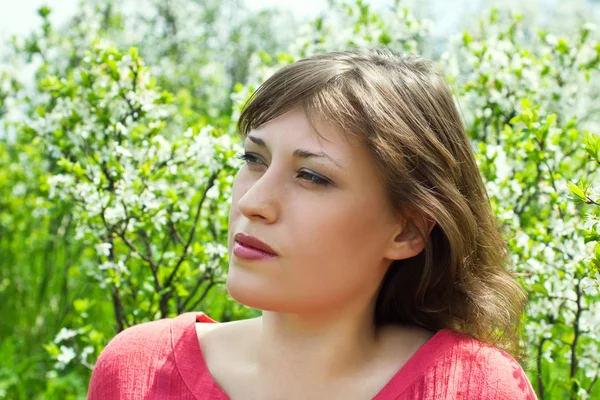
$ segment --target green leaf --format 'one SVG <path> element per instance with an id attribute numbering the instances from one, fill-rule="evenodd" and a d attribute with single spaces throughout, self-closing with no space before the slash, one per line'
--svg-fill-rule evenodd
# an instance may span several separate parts
<path id="1" fill-rule="evenodd" d="M 585 149 L 589 156 L 596 160 L 600 160 L 600 137 L 590 134 L 586 130 L 586 136 L 584 140 L 585 145 Z"/>
<path id="2" fill-rule="evenodd" d="M 594 228 L 590 230 L 584 230 L 583 233 L 584 239 L 584 243 L 586 244 L 590 242 L 600 241 L 600 236 L 595 229 L 596 228 Z M 594 226 L 595 227 L 596 223 Z"/>
<path id="3" fill-rule="evenodd" d="M 386 45 L 390 44 L 392 40 L 388 33 L 385 32 L 381 34 L 378 39 L 380 43 Z"/>
<path id="4" fill-rule="evenodd" d="M 117 65 L 115 61 L 116 60 L 107 60 L 107 65 L 109 69 L 109 73 L 111 77 L 115 80 L 119 80 L 119 74 Z"/>
<path id="5" fill-rule="evenodd" d="M 463 44 L 466 46 L 468 46 L 473 40 L 472 36 L 466 31 L 464 32 L 463 33 Z"/>
<path id="6" fill-rule="evenodd" d="M 73 167 L 73 171 L 76 175 L 80 177 L 84 176 L 86 172 L 84 168 L 78 162 L 76 163 L 75 163 Z"/>
<path id="7" fill-rule="evenodd" d="M 82 313 L 86 311 L 90 308 L 91 304 L 90 300 L 86 298 L 87 299 L 76 299 L 73 303 L 74 308 L 77 313 Z"/>
<path id="8" fill-rule="evenodd" d="M 40 7 L 37 12 L 40 17 L 45 18 L 51 13 L 51 9 L 47 6 L 45 5 L 41 7 Z"/>
<path id="9" fill-rule="evenodd" d="M 90 86 L 90 77 L 88 72 L 86 71 L 80 71 L 80 74 L 83 85 L 87 87 Z"/>
<path id="10" fill-rule="evenodd" d="M 594 247 L 594 254 L 596 259 L 600 260 L 600 242 L 598 242 Z"/>
<path id="11" fill-rule="evenodd" d="M 90 339 L 91 343 L 100 343 L 104 337 L 104 335 L 96 330 L 91 330 L 88 335 L 89 339 Z"/>
<path id="12" fill-rule="evenodd" d="M 43 344 L 43 348 L 46 350 L 51 357 L 56 357 L 60 354 L 60 350 L 57 345 L 53 342 L 49 342 L 51 343 Z"/>
<path id="13" fill-rule="evenodd" d="M 189 296 L 190 292 L 182 285 L 177 285 L 176 290 L 177 296 L 181 297 L 185 297 Z"/>
<path id="14" fill-rule="evenodd" d="M 138 60 L 139 56 L 139 53 L 137 47 L 131 47 L 129 50 L 130 55 L 132 60 L 134 61 Z"/>
<path id="15" fill-rule="evenodd" d="M 516 115 L 516 116 L 510 119 L 509 124 L 513 125 L 514 124 L 518 122 L 522 122 L 520 121 L 522 120 L 520 115 Z"/>
<path id="16" fill-rule="evenodd" d="M 559 53 L 564 54 L 568 54 L 569 50 L 569 46 L 565 38 L 560 38 L 558 41 L 557 46 L 556 48 Z"/>
<path id="17" fill-rule="evenodd" d="M 323 25 L 323 19 L 324 18 L 320 17 L 315 20 L 315 27 L 317 31 L 320 31 L 322 29 Z"/>
<path id="18" fill-rule="evenodd" d="M 556 123 L 557 118 L 557 114 L 553 113 L 554 114 L 550 114 L 546 119 L 546 122 L 544 128 L 544 130 L 548 130 L 549 128 L 550 127 Z"/>
<path id="19" fill-rule="evenodd" d="M 582 200 L 586 200 L 586 196 L 583 190 L 577 185 L 571 182 L 568 182 L 567 185 L 568 189 L 577 197 Z"/>
<path id="20" fill-rule="evenodd" d="M 198 242 L 194 242 L 193 247 L 193 254 L 196 255 L 200 254 L 202 253 L 204 248 Z"/>

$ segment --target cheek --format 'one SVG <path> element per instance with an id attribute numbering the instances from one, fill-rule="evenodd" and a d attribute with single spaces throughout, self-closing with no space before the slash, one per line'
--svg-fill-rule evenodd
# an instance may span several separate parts
<path id="1" fill-rule="evenodd" d="M 327 287 L 346 286 L 358 285 L 366 282 L 380 261 L 381 243 L 381 225 L 377 222 L 372 210 L 366 209 L 363 203 L 357 203 L 343 206 L 341 201 L 329 206 L 327 210 L 303 219 L 302 228 L 297 230 L 296 234 L 301 236 L 299 241 L 302 245 L 295 254 L 300 262 L 298 266 L 298 281 L 302 281 L 304 286 L 322 287 L 325 292 Z"/>
<path id="2" fill-rule="evenodd" d="M 373 244 L 379 241 L 377 234 L 381 234 L 381 222 L 373 205 L 360 201 L 347 201 L 342 200 L 328 205 L 325 209 L 320 209 L 305 219 L 310 219 L 310 225 L 303 229 L 303 239 L 310 247 L 314 246 L 316 255 L 320 254 L 324 257 L 334 253 L 336 257 L 349 258 L 360 256 L 361 253 L 373 251 Z"/>

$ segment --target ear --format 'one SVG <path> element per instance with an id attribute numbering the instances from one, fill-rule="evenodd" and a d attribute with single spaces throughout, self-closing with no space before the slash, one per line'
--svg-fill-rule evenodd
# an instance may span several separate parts
<path id="1" fill-rule="evenodd" d="M 400 224 L 400 228 L 396 230 L 388 248 L 385 257 L 392 260 L 397 260 L 410 258 L 419 254 L 425 247 L 428 238 L 437 222 L 427 218 L 421 218 L 419 219 L 405 220 Z M 424 234 L 424 239 L 419 233 L 419 229 Z"/>

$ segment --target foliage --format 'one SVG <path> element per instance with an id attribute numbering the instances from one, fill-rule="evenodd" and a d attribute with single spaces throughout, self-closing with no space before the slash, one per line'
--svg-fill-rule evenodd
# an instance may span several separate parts
<path id="1" fill-rule="evenodd" d="M 227 220 L 231 186 L 238 165 L 234 156 L 239 149 L 233 128 L 241 106 L 257 85 L 282 66 L 314 53 L 347 48 L 385 46 L 397 51 L 426 53 L 432 23 L 417 18 L 398 1 L 381 13 L 363 1 L 331 1 L 325 13 L 307 24 L 289 26 L 287 31 L 274 25 L 284 17 L 271 12 L 249 13 L 236 1 L 151 1 L 145 10 L 126 8 L 126 2 L 82 1 L 75 18 L 59 31 L 49 23 L 50 8 L 41 8 L 42 29 L 14 42 L 14 59 L 35 65 L 34 86 L 26 86 L 11 69 L 0 70 L 0 122 L 4 132 L 16 132 L 15 138 L 0 134 L 0 296 L 9 317 L 1 322 L 0 398 L 84 398 L 94 360 L 113 335 L 130 325 L 200 309 L 219 320 L 243 319 L 258 314 L 230 300 L 222 287 L 227 266 Z M 596 188 L 600 150 L 598 131 L 600 48 L 594 24 L 582 24 L 573 35 L 555 37 L 551 31 L 534 28 L 525 15 L 492 9 L 483 14 L 479 24 L 450 39 L 448 50 L 437 60 L 453 86 L 495 214 L 504 227 L 518 278 L 531 295 L 525 322 L 525 367 L 540 399 L 587 398 L 599 397 L 600 321 L 600 225 L 598 215 L 600 197 Z"/>
<path id="2" fill-rule="evenodd" d="M 571 197 L 573 183 L 598 180 L 598 172 L 586 155 L 584 137 L 590 133 L 586 128 L 597 129 L 591 110 L 596 102 L 595 93 L 600 82 L 600 45 L 592 39 L 593 25 L 585 23 L 574 37 L 555 37 L 548 31 L 531 29 L 522 15 L 492 9 L 482 20 L 478 31 L 464 32 L 444 57 L 449 64 L 463 109 L 471 111 L 466 117 L 469 134 L 473 141 L 495 213 L 504 225 L 516 268 L 529 292 L 530 301 L 526 317 L 526 344 L 531 356 L 531 370 L 536 372 L 534 382 L 540 398 L 586 397 L 591 392 L 599 373 L 597 361 L 600 357 L 598 286 L 593 249 L 585 238 L 585 228 L 594 217 L 595 210 Z"/>
<path id="3" fill-rule="evenodd" d="M 219 284 L 227 261 L 224 254 L 227 196 L 233 173 L 235 144 L 222 130 L 210 127 L 202 109 L 192 110 L 189 102 L 182 101 L 157 86 L 157 82 L 134 48 L 121 52 L 105 38 L 124 30 L 115 14 L 95 13 L 83 22 L 82 16 L 95 9 L 93 4 L 83 2 L 81 10 L 67 30 L 57 32 L 48 20 L 50 9 L 41 8 L 42 29 L 24 40 L 14 39 L 15 54 L 36 65 L 34 87 L 21 87 L 12 75 L 3 74 L 3 111 L 18 104 L 22 117 L 16 124 L 4 121 L 8 131 L 18 127 L 17 141 L 1 140 L 0 192 L 4 194 L 0 211 L 2 256 L 2 304 L 20 312 L 2 321 L 2 336 L 16 338 L 6 349 L 15 349 L 31 362 L 25 364 L 7 356 L 0 373 L 0 393 L 9 398 L 33 398 L 37 396 L 83 396 L 94 360 L 115 332 L 130 325 L 200 307 L 221 320 L 245 318 L 257 314 L 230 301 Z M 184 112 L 188 121 L 175 121 Z M 111 139 L 114 133 L 122 136 L 118 142 Z M 65 338 L 60 332 L 75 333 Z M 222 110 L 218 117 L 229 118 Z M 180 133 L 180 125 L 190 122 Z M 155 230 L 155 222 L 165 227 Z M 136 304 L 136 297 L 146 300 Z"/>
<path id="4" fill-rule="evenodd" d="M 201 215 L 226 215 L 226 194 L 221 188 L 232 180 L 233 171 L 227 160 L 233 159 L 231 141 L 228 135 L 220 135 L 209 125 L 195 133 L 191 128 L 171 143 L 161 134 L 171 113 L 167 106 L 172 96 L 168 93 L 157 91 L 134 47 L 125 55 L 112 47 L 95 42 L 80 66 L 73 69 L 67 80 L 50 75 L 41 81 L 41 93 L 50 93 L 54 107 L 49 110 L 38 109 L 39 118 L 24 126 L 23 134 L 30 134 L 41 142 L 44 153 L 56 159 L 60 173 L 48 177 L 49 197 L 74 202 L 73 214 L 76 231 L 75 238 L 96 249 L 97 257 L 95 266 L 88 272 L 99 281 L 101 288 L 110 288 L 119 331 L 131 325 L 188 311 L 200 302 L 222 273 L 219 267 L 227 261 L 220 220 L 198 222 Z M 195 238 L 197 227 L 205 234 Z M 201 288 L 204 295 L 195 298 Z"/>

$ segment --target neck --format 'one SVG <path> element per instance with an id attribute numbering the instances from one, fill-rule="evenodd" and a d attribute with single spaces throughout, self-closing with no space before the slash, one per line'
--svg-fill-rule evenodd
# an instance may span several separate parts
<path id="1" fill-rule="evenodd" d="M 375 329 L 373 321 L 373 308 L 371 304 L 358 312 L 354 310 L 311 313 L 287 313 L 264 311 L 262 317 L 257 318 L 258 328 L 257 355 L 258 367 L 264 374 L 278 376 L 289 374 L 294 377 L 317 376 L 327 381 L 350 376 L 364 369 L 373 358 L 381 340 Z"/>

